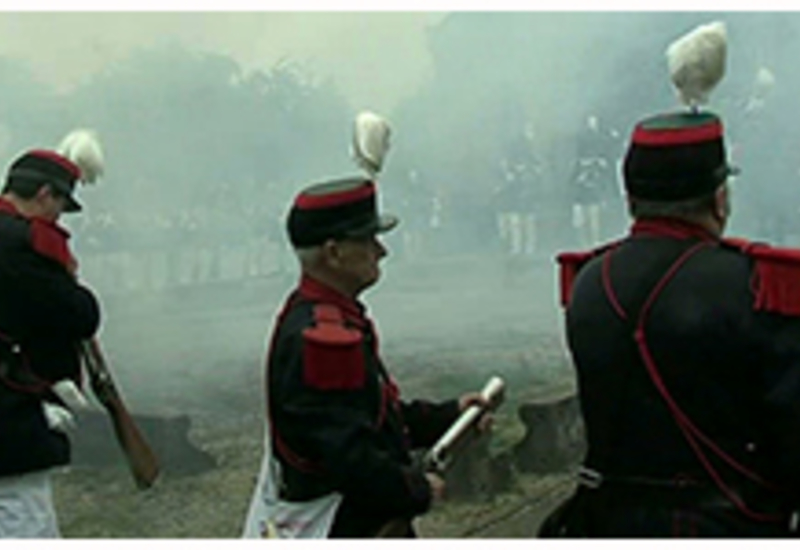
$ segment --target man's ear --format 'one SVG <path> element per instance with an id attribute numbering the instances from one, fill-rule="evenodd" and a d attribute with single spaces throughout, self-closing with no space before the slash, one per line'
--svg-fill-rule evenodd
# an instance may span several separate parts
<path id="1" fill-rule="evenodd" d="M 339 267 L 341 260 L 341 249 L 338 243 L 332 239 L 328 239 L 321 245 L 322 257 L 326 265 L 333 267 Z"/>
<path id="2" fill-rule="evenodd" d="M 716 190 L 714 200 L 714 215 L 716 219 L 723 221 L 729 217 L 730 213 L 730 201 L 728 185 L 727 184 L 723 184 Z"/>

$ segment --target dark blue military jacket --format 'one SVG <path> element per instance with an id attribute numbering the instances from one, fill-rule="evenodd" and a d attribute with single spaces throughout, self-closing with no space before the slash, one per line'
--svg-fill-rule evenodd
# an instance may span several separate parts
<path id="1" fill-rule="evenodd" d="M 584 466 L 593 476 L 578 492 L 577 505 L 562 518 L 568 536 L 656 536 L 685 535 L 734 536 L 786 534 L 787 517 L 800 495 L 800 253 L 742 242 L 720 240 L 696 226 L 663 219 L 636 222 L 629 238 L 586 254 L 561 254 L 562 300 L 566 308 L 566 336 L 576 371 L 588 445 Z"/>
<path id="2" fill-rule="evenodd" d="M 64 434 L 48 428 L 42 409 L 42 399 L 55 399 L 48 389 L 52 383 L 67 378 L 80 379 L 80 363 L 77 347 L 78 341 L 91 337 L 97 329 L 100 321 L 99 304 L 90 290 L 80 285 L 67 269 L 72 260 L 67 244 L 68 233 L 48 221 L 22 217 L 8 201 L 0 200 L 0 476 L 19 474 L 68 463 L 70 456 L 69 442 Z"/>
<path id="3" fill-rule="evenodd" d="M 457 401 L 435 404 L 422 401 L 406 402 L 400 399 L 398 388 L 381 361 L 375 329 L 360 303 L 349 299 L 309 277 L 305 277 L 289 298 L 277 321 L 267 364 L 268 401 L 274 449 L 282 465 L 284 481 L 280 494 L 284 499 L 298 501 L 311 500 L 334 490 L 345 495 L 330 535 L 352 537 L 373 536 L 382 525 L 395 518 L 413 518 L 429 509 L 431 497 L 429 487 L 421 468 L 412 464 L 411 452 L 413 448 L 431 445 L 459 415 Z"/>

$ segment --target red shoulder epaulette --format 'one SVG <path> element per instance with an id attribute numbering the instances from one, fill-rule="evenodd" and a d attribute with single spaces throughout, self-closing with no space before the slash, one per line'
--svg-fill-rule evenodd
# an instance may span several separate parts
<path id="1" fill-rule="evenodd" d="M 794 316 L 800 316 L 800 249 L 774 247 L 764 243 L 753 242 L 735 238 L 727 238 L 722 241 L 723 245 L 731 247 L 754 259 L 755 263 L 755 268 L 752 286 L 755 296 L 753 308 L 757 310 Z"/>
<path id="2" fill-rule="evenodd" d="M 361 343 L 363 339 L 361 332 L 346 326 L 342 312 L 338 307 L 328 304 L 318 304 L 313 307 L 314 326 L 307 328 L 303 331 L 303 370 L 304 382 L 314 388 L 324 390 L 357 389 L 363 386 L 365 381 L 365 360 Z"/>
<path id="3" fill-rule="evenodd" d="M 575 252 L 564 252 L 557 255 L 556 259 L 559 265 L 560 297 L 560 303 L 562 307 L 566 307 L 569 303 L 575 278 L 582 267 L 592 259 L 617 246 L 622 241 L 615 241 L 589 251 Z"/>
<path id="4" fill-rule="evenodd" d="M 71 270 L 75 261 L 69 249 L 68 242 L 70 235 L 66 230 L 54 223 L 44 219 L 33 217 L 30 222 L 30 232 L 31 244 L 34 250 L 41 255 L 54 260 L 62 264 L 66 269 Z"/>

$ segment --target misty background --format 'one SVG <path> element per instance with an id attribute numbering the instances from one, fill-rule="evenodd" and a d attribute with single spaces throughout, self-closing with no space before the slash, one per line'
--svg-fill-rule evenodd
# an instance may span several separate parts
<path id="1" fill-rule="evenodd" d="M 800 46 L 800 13 L 609 12 L 327 13 L 0 13 L 0 158 L 5 167 L 25 149 L 53 146 L 73 127 L 95 128 L 106 152 L 107 172 L 101 183 L 77 191 L 86 211 L 66 218 L 81 265 L 80 277 L 99 292 L 105 310 L 101 339 L 132 407 L 163 412 L 228 400 L 233 411 L 244 394 L 259 400 L 264 356 L 274 313 L 296 280 L 297 268 L 285 241 L 283 222 L 290 202 L 299 188 L 325 179 L 357 173 L 348 153 L 352 120 L 359 110 L 372 109 L 391 120 L 393 144 L 379 184 L 383 208 L 400 216 L 402 224 L 385 239 L 390 249 L 382 281 L 364 297 L 380 328 L 386 358 L 468 346 L 483 338 L 523 346 L 536 333 L 561 334 L 554 256 L 560 250 L 589 247 L 624 234 L 628 224 L 617 170 L 631 126 L 643 116 L 678 107 L 668 79 L 664 51 L 672 40 L 701 23 L 724 20 L 729 33 L 729 73 L 712 97 L 711 106 L 727 122 L 729 154 L 743 172 L 734 182 L 732 234 L 789 245 L 800 244 L 800 137 L 796 125 L 800 88 L 794 57 Z M 524 361 L 529 369 L 566 369 L 564 358 L 545 365 Z M 502 367 L 486 363 L 487 373 Z"/>

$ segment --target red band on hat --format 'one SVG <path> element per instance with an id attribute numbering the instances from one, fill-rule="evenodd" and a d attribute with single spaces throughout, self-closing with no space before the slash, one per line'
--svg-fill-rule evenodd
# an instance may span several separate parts
<path id="1" fill-rule="evenodd" d="M 722 137 L 723 130 L 720 122 L 714 121 L 715 122 L 694 127 L 659 129 L 649 129 L 638 126 L 635 129 L 632 138 L 633 143 L 643 145 L 665 146 L 674 145 L 681 145 L 702 142 L 718 139 Z"/>
<path id="2" fill-rule="evenodd" d="M 369 198 L 375 194 L 375 187 L 372 182 L 368 181 L 364 184 L 352 189 L 336 193 L 321 195 L 302 194 L 298 196 L 295 202 L 296 207 L 302 209 L 308 209 L 329 208 L 360 201 Z"/>
<path id="3" fill-rule="evenodd" d="M 61 166 L 68 171 L 77 179 L 81 177 L 80 168 L 74 163 L 65 157 L 53 151 L 47 150 L 32 150 L 27 153 L 30 155 L 49 160 Z"/>

